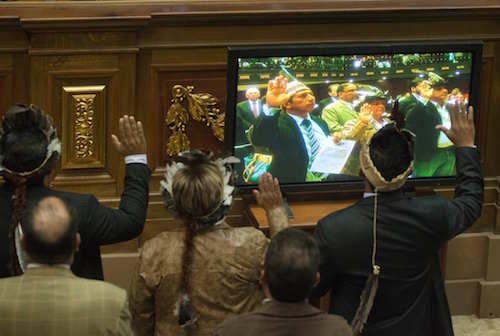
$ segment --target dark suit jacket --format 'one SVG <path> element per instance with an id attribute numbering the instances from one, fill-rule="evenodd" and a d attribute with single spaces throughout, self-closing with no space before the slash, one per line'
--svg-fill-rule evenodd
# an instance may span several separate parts
<path id="1" fill-rule="evenodd" d="M 286 336 L 292 335 L 297 336 L 352 336 L 352 331 L 345 319 L 339 316 L 326 314 L 304 302 L 300 303 L 287 303 L 274 300 L 263 304 L 253 312 L 241 315 L 225 321 L 217 331 L 216 336 Z"/>
<path id="2" fill-rule="evenodd" d="M 27 190 L 27 201 L 32 202 L 43 197 L 53 195 L 64 199 L 76 210 L 81 242 L 79 250 L 75 255 L 71 269 L 78 276 L 93 279 L 103 279 L 103 273 L 99 247 L 101 245 L 110 244 L 133 239 L 141 233 L 144 227 L 148 202 L 150 171 L 146 164 L 133 163 L 126 165 L 126 172 L 124 189 L 118 210 L 107 208 L 100 204 L 94 195 L 86 194 L 81 194 L 57 191 L 46 187 L 41 184 L 29 186 Z M 9 253 L 8 248 L 8 227 L 10 223 L 12 214 L 12 202 L 13 186 L 7 183 L 0 188 L 0 232 L 1 242 L 0 247 L 0 278 L 9 276 L 7 265 Z"/>
<path id="3" fill-rule="evenodd" d="M 270 168 L 270 173 L 284 183 L 295 182 L 304 182 L 305 180 L 309 158 L 305 144 L 299 127 L 293 118 L 289 116 L 286 112 L 282 111 L 271 116 L 260 115 L 254 125 L 254 129 L 252 135 L 252 143 L 257 146 L 267 147 L 271 151 L 273 158 Z M 329 135 L 328 128 L 324 121 L 314 115 L 310 115 L 312 120 L 318 124 L 324 132 L 326 137 Z"/>
<path id="4" fill-rule="evenodd" d="M 400 111 L 406 116 L 406 128 L 415 134 L 416 138 L 415 143 L 415 159 L 421 161 L 427 161 L 431 160 L 437 150 L 438 140 L 440 131 L 435 129 L 435 126 L 442 123 L 442 119 L 436 107 L 430 101 L 425 105 L 412 95 L 411 96 L 401 99 L 399 106 Z"/>
<path id="5" fill-rule="evenodd" d="M 451 201 L 439 196 L 415 197 L 397 191 L 378 194 L 377 249 L 376 261 L 381 267 L 379 287 L 364 335 L 446 336 L 453 334 L 449 311 L 439 267 L 438 252 L 443 243 L 469 228 L 481 213 L 483 194 L 483 180 L 481 175 L 478 150 L 471 148 L 457 148 L 457 184 L 454 197 Z M 321 252 L 321 280 L 314 295 L 322 295 L 331 289 L 330 312 L 344 316 L 348 321 L 352 320 L 360 301 L 360 295 L 371 268 L 372 236 L 374 197 L 368 197 L 345 209 L 329 215 L 318 222 L 315 233 Z"/>
<path id="6" fill-rule="evenodd" d="M 256 119 L 249 105 L 249 100 L 245 100 L 245 101 L 238 103 L 236 109 L 236 125 L 235 144 L 237 145 L 248 144 L 248 140 L 245 131 L 249 129 L 251 125 L 253 125 Z M 259 115 L 263 115 L 263 107 L 262 100 L 258 98 L 257 102 L 259 110 Z"/>

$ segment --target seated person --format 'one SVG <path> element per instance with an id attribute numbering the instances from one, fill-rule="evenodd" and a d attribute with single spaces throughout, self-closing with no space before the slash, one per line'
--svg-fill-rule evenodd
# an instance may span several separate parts
<path id="1" fill-rule="evenodd" d="M 74 336 L 101 335 L 133 335 L 126 291 L 103 281 L 90 280 L 76 277 L 70 270 L 74 254 L 79 249 L 80 237 L 77 231 L 79 217 L 67 207 L 63 200 L 54 196 L 47 196 L 28 208 L 24 215 L 19 241 L 28 262 L 26 272 L 19 276 L 0 279 L 0 328 L 2 336 L 70 335 Z"/>
<path id="2" fill-rule="evenodd" d="M 261 306 L 251 313 L 244 314 L 225 321 L 215 334 L 219 336 L 278 336 L 282 335 L 309 336 L 349 336 L 353 334 L 347 322 L 341 317 L 336 315 L 328 315 L 308 304 L 308 298 L 313 288 L 319 280 L 319 275 L 318 271 L 320 254 L 315 240 L 308 234 L 296 229 L 288 228 L 280 232 L 271 240 L 265 256 L 264 269 L 261 274 L 261 280 L 266 298 Z"/>
<path id="3" fill-rule="evenodd" d="M 162 186 L 167 209 L 173 212 L 184 224 L 185 230 L 178 232 L 163 232 L 144 244 L 130 293 L 130 306 L 137 333 L 141 335 L 212 335 L 216 327 L 229 315 L 252 311 L 264 298 L 259 282 L 258 269 L 261 264 L 269 242 L 262 232 L 253 227 L 232 227 L 227 224 L 225 215 L 231 203 L 233 188 L 230 184 L 233 178 L 228 159 L 216 159 L 213 154 L 197 151 L 183 152 L 168 166 Z M 269 228 L 271 236 L 288 225 L 277 180 L 266 174 L 260 177 L 259 191 L 254 192 L 258 203 L 264 207 L 270 221 L 282 217 Z"/>
<path id="4" fill-rule="evenodd" d="M 0 249 L 0 277 L 4 277 L 22 274 L 24 262 L 21 251 L 18 247 L 18 224 L 21 220 L 25 202 L 37 200 L 45 196 L 54 195 L 65 199 L 71 206 L 76 208 L 81 217 L 78 223 L 78 231 L 81 236 L 82 243 L 74 258 L 71 268 L 76 275 L 94 279 L 103 279 L 103 274 L 99 246 L 133 239 L 141 233 L 144 226 L 148 202 L 150 172 L 146 163 L 146 143 L 141 122 L 135 122 L 134 117 L 125 116 L 119 119 L 119 137 L 112 136 L 114 148 L 123 156 L 126 164 L 125 169 L 124 189 L 118 209 L 105 208 L 93 195 L 56 191 L 47 186 L 60 156 L 61 146 L 52 118 L 36 106 L 15 105 L 6 112 L 1 122 L 0 143 L 0 170 L 6 181 L 0 188 L 0 225 L 2 229 Z"/>

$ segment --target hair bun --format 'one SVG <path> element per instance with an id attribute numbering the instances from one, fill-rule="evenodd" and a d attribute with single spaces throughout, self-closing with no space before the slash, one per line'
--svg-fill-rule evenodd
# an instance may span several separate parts
<path id="1" fill-rule="evenodd" d="M 53 121 L 51 117 L 45 113 L 38 107 L 32 104 L 28 106 L 20 104 L 17 104 L 8 109 L 4 116 L 0 126 L 0 135 L 6 134 L 13 131 L 32 130 L 38 130 L 45 134 L 45 135 L 49 141 L 57 136 Z"/>

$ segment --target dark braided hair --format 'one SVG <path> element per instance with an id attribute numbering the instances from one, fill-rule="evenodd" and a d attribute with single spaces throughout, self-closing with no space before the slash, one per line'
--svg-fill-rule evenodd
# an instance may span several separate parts
<path id="1" fill-rule="evenodd" d="M 57 152 L 53 153 L 50 158 L 46 158 L 49 141 L 57 137 L 52 119 L 36 106 L 15 105 L 8 110 L 4 116 L 0 126 L 0 149 L 1 163 L 4 168 L 3 174 L 7 181 L 14 186 L 12 219 L 8 229 L 9 247 L 9 253 L 8 268 L 11 275 L 18 275 L 22 274 L 15 243 L 15 229 L 22 221 L 26 198 L 26 189 L 30 185 L 42 182 L 44 178 L 52 169 L 59 156 Z"/>

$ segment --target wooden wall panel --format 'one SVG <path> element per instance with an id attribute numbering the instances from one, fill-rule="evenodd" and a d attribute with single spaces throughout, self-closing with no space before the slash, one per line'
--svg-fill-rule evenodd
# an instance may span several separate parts
<path id="1" fill-rule="evenodd" d="M 62 56 L 31 56 L 31 82 L 43 84 L 31 88 L 32 101 L 51 113 L 64 141 L 64 157 L 59 166 L 53 185 L 63 189 L 92 191 L 100 195 L 115 195 L 120 191 L 123 174 L 123 162 L 119 155 L 112 146 L 110 139 L 111 133 L 117 132 L 119 117 L 124 114 L 134 115 L 135 81 L 135 54 L 125 55 L 84 55 Z M 76 106 L 71 103 L 76 94 L 67 92 L 76 90 L 82 94 L 94 92 L 98 92 L 93 123 L 94 131 L 94 146 L 95 152 L 90 159 L 79 159 L 75 161 L 73 154 L 77 152 L 74 134 L 76 125 L 70 125 L 73 120 Z"/>

